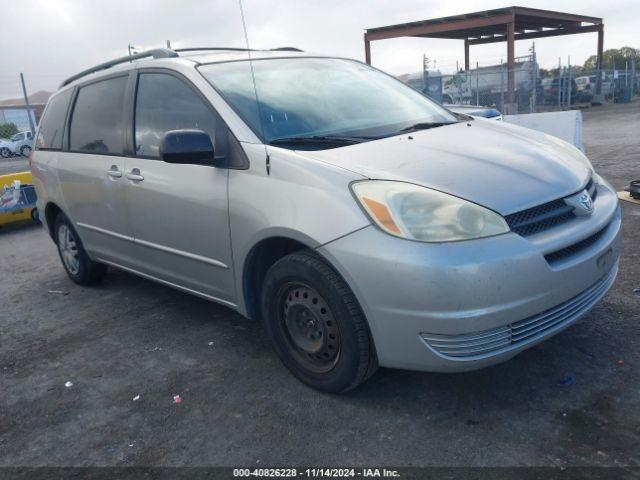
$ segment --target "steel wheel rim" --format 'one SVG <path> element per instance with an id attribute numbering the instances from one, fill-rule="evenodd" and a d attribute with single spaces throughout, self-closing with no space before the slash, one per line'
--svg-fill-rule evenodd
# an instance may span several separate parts
<path id="1" fill-rule="evenodd" d="M 289 283 L 281 290 L 279 310 L 281 317 L 281 329 L 292 353 L 300 364 L 305 368 L 316 373 L 326 373 L 334 368 L 340 357 L 341 346 L 338 325 L 326 301 L 316 290 L 302 283 Z"/>
<path id="2" fill-rule="evenodd" d="M 58 246 L 62 260 L 67 270 L 73 275 L 78 274 L 80 267 L 80 263 L 77 244 L 76 240 L 70 228 L 66 225 L 62 225 L 58 230 Z"/>

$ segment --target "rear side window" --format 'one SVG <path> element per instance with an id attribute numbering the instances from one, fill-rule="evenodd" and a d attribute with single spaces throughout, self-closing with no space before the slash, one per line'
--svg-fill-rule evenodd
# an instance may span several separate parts
<path id="1" fill-rule="evenodd" d="M 123 114 L 125 91 L 128 77 L 118 77 L 97 82 L 80 88 L 73 111 L 70 127 L 69 143 L 71 151 L 101 154 L 123 154 L 124 148 L 123 135 L 124 131 Z"/>
<path id="2" fill-rule="evenodd" d="M 159 158 L 159 147 L 162 137 L 167 131 L 181 129 L 198 129 L 208 133 L 212 140 L 216 141 L 216 115 L 194 91 L 181 80 L 171 75 L 159 73 L 142 73 L 139 78 L 137 93 L 135 120 L 135 141 L 136 155 L 154 158 Z"/>

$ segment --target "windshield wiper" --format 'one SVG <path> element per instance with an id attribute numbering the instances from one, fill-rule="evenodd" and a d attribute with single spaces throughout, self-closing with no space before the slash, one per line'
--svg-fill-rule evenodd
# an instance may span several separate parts
<path id="1" fill-rule="evenodd" d="M 332 136 L 296 136 L 294 137 L 284 137 L 275 139 L 269 142 L 272 145 L 309 144 L 320 143 L 343 144 L 347 145 L 360 143 L 369 139 L 365 137 Z"/>
<path id="2" fill-rule="evenodd" d="M 405 128 L 401 129 L 396 133 L 402 133 L 429 129 L 443 126 L 453 124 L 459 122 L 420 122 L 422 123 L 417 123 Z"/>

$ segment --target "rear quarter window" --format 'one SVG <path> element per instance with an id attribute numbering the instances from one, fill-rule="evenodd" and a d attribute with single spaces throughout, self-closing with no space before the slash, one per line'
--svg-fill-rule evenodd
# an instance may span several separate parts
<path id="1" fill-rule="evenodd" d="M 72 89 L 67 89 L 51 98 L 41 119 L 36 141 L 36 149 L 59 150 L 62 148 L 63 133 L 67 111 L 72 92 Z"/>

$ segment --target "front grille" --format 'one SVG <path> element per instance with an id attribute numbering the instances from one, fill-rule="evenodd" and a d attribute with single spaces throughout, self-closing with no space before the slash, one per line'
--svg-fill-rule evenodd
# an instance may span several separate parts
<path id="1" fill-rule="evenodd" d="M 512 231 L 522 236 L 528 236 L 537 233 L 575 218 L 575 216 L 572 212 L 573 208 L 565 203 L 563 199 L 559 199 L 541 205 L 506 216 L 505 219 L 511 230 Z"/>
<path id="2" fill-rule="evenodd" d="M 575 218 L 572 207 L 566 204 L 563 199 L 559 199 L 508 215 L 504 218 L 512 231 L 522 236 L 527 236 L 535 234 L 553 227 L 562 224 Z M 585 188 L 591 196 L 592 200 L 595 200 L 597 193 L 597 185 L 591 178 Z"/>
<path id="3" fill-rule="evenodd" d="M 486 357 L 513 349 L 534 341 L 544 335 L 563 328 L 576 320 L 595 304 L 607 291 L 615 279 L 618 268 L 617 263 L 610 272 L 593 285 L 581 293 L 557 306 L 538 314 L 510 324 L 489 330 L 459 335 L 450 335 L 421 333 L 421 339 L 440 355 L 454 360 Z"/>
<path id="4" fill-rule="evenodd" d="M 571 245 L 545 255 L 545 258 L 549 264 L 553 264 L 578 253 L 596 243 L 603 235 L 607 227 L 605 227 L 591 236 Z"/>

